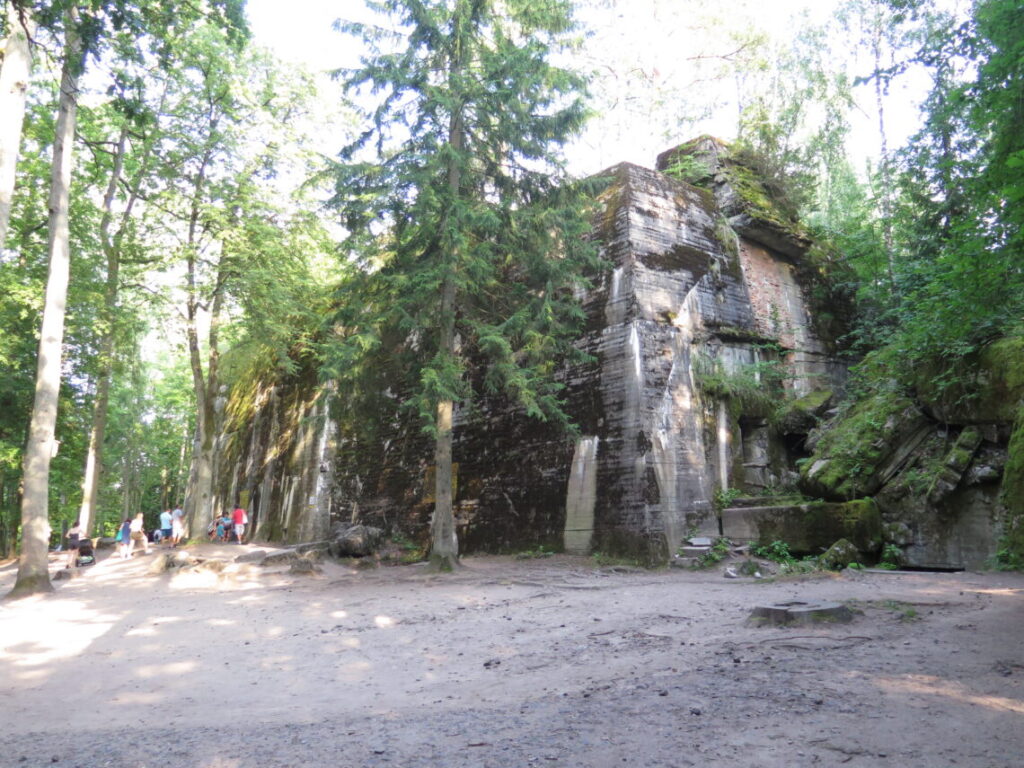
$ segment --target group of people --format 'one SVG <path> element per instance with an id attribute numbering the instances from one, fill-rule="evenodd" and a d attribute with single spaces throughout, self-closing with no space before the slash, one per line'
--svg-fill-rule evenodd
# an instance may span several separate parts
<path id="1" fill-rule="evenodd" d="M 244 543 L 245 530 L 248 520 L 246 511 L 240 507 L 236 507 L 230 515 L 225 509 L 220 516 L 214 518 L 209 525 L 207 531 L 208 538 L 212 541 L 228 542 L 233 539 L 240 544 Z"/>
<path id="2" fill-rule="evenodd" d="M 223 542 L 235 540 L 240 544 L 244 543 L 246 527 L 248 523 L 247 511 L 237 506 L 230 514 L 226 510 L 212 521 L 207 531 L 210 539 Z M 150 540 L 145 531 L 143 513 L 139 512 L 132 518 L 125 518 L 119 528 L 116 538 L 120 559 L 130 559 L 137 545 L 143 547 L 145 554 L 150 554 Z M 172 510 L 166 510 L 160 514 L 160 528 L 153 532 L 153 542 L 169 542 L 172 548 L 176 548 L 185 536 L 184 514 L 180 506 Z M 65 534 L 68 544 L 68 568 L 76 567 L 79 550 L 79 542 L 84 532 L 78 520 Z"/>

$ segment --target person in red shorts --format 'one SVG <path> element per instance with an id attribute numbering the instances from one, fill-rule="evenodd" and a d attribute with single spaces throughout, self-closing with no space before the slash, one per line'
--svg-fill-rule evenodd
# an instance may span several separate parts
<path id="1" fill-rule="evenodd" d="M 232 520 L 237 540 L 239 544 L 244 544 L 244 539 L 245 527 L 248 521 L 246 511 L 240 507 L 236 507 L 232 514 Z"/>

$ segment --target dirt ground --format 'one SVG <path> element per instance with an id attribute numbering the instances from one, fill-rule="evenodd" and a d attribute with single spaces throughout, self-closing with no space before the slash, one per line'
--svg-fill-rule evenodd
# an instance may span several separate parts
<path id="1" fill-rule="evenodd" d="M 125 562 L 111 557 L 56 585 L 55 594 L 0 605 L 0 766 L 239 768 L 313 766 L 588 766 L 861 766 L 1010 768 L 1024 765 L 1024 577 L 1018 574 L 855 574 L 761 581 L 724 579 L 720 571 L 600 569 L 584 558 L 469 558 L 457 574 L 434 576 L 415 566 L 358 570 L 327 562 L 320 575 L 293 575 L 284 570 L 232 565 L 223 573 L 146 574 L 154 555 Z M 853 623 L 786 629 L 746 625 L 751 607 L 787 600 L 836 600 L 861 609 Z M 197 553 L 229 560 L 252 547 L 210 545 Z M 0 567 L 0 593 L 13 585 L 15 566 Z"/>

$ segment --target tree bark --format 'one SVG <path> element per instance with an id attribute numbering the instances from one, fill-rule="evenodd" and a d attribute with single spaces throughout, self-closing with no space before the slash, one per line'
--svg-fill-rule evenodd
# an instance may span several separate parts
<path id="1" fill-rule="evenodd" d="M 38 356 L 35 396 L 23 468 L 24 494 L 22 500 L 22 548 L 16 582 L 9 596 L 13 597 L 52 590 L 48 572 L 48 554 L 50 530 L 48 515 L 48 489 L 50 462 L 55 449 L 54 436 L 61 376 L 61 353 L 70 265 L 69 230 L 69 200 L 73 160 L 72 155 L 77 113 L 78 78 L 84 62 L 83 47 L 77 31 L 78 15 L 73 8 L 67 15 L 65 45 L 58 113 L 56 122 L 49 207 L 48 272 Z"/>
<path id="2" fill-rule="evenodd" d="M 7 27 L 9 34 L 3 53 L 3 62 L 0 68 L 0 253 L 4 251 L 11 211 L 28 85 L 32 62 L 30 41 L 35 32 L 35 23 L 29 9 L 20 9 L 11 3 L 7 3 Z"/>
<path id="3" fill-rule="evenodd" d="M 452 471 L 453 417 L 454 403 L 449 397 L 437 403 L 435 457 L 435 506 L 432 521 L 432 535 L 430 563 L 434 569 L 449 571 L 458 567 L 458 546 L 453 513 Z M 442 283 L 440 313 L 439 350 L 443 356 L 455 355 L 455 316 L 456 294 L 455 276 L 458 260 L 455 244 L 450 237 L 443 234 L 444 247 L 449 248 L 447 271 Z M 453 152 L 448 167 L 449 210 L 441 225 L 442 233 L 451 223 L 449 219 L 461 193 L 461 153 L 465 140 L 462 107 L 456 103 L 451 114 L 448 141 Z M 453 43 L 450 81 L 457 85 L 462 69 L 461 24 L 465 21 L 459 6 L 453 25 Z"/>
<path id="4" fill-rule="evenodd" d="M 453 436 L 452 419 L 454 405 L 452 399 L 444 399 L 437 404 L 435 458 L 435 505 L 432 523 L 431 566 L 439 570 L 450 571 L 458 566 L 458 543 L 454 524 L 452 482 L 452 452 Z M 441 316 L 442 320 L 441 347 L 445 353 L 454 353 L 454 306 L 455 292 L 454 281 L 450 276 L 445 280 L 442 290 Z"/>
<path id="5" fill-rule="evenodd" d="M 120 179 L 127 140 L 127 125 L 122 131 L 116 147 L 113 167 L 103 203 L 103 211 L 100 227 L 100 240 L 106 256 L 107 266 L 103 313 L 103 326 L 100 353 L 100 369 L 93 409 L 93 416 L 82 486 L 83 496 L 79 516 L 79 522 L 86 536 L 91 535 L 95 517 L 95 511 L 102 466 L 102 449 L 108 412 L 109 395 L 114 352 L 116 307 L 118 298 L 120 259 L 119 249 L 114 246 L 110 236 L 110 228 L 113 218 L 112 205 Z"/>

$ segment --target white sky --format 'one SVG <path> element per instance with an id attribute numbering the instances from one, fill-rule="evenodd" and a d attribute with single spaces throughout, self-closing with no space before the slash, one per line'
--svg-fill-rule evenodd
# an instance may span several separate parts
<path id="1" fill-rule="evenodd" d="M 592 88 L 609 93 L 618 86 L 623 98 L 613 99 L 592 122 L 588 133 L 567 150 L 571 170 L 578 174 L 589 174 L 624 160 L 651 167 L 657 153 L 703 132 L 729 139 L 734 138 L 736 121 L 735 86 L 727 81 L 684 84 L 693 79 L 692 58 L 724 51 L 722 41 L 710 42 L 701 18 L 713 13 L 738 26 L 747 21 L 773 39 L 785 40 L 796 27 L 795 16 L 802 13 L 819 22 L 831 15 L 839 0 L 733 0 L 728 4 L 696 0 L 609 0 L 608 7 L 580 16 L 594 33 L 589 48 L 598 59 L 580 63 L 605 75 Z M 331 29 L 335 18 L 366 19 L 363 0 L 248 0 L 248 11 L 256 41 L 272 49 L 282 59 L 304 64 L 315 72 L 358 65 L 360 50 L 356 40 Z M 706 118 L 686 123 L 673 117 L 673 103 L 661 104 L 634 94 L 630 85 L 638 78 L 670 88 L 715 89 L 718 93 L 701 92 L 700 99 L 720 99 L 722 105 Z M 899 146 L 917 125 L 917 105 L 924 86 L 909 79 L 895 83 L 885 108 L 890 148 Z M 878 154 L 877 118 L 871 89 L 859 88 L 850 141 L 851 153 L 858 165 Z M 337 147 L 344 142 L 344 132 L 339 129 Z M 329 151 L 330 132 L 325 133 L 325 151 Z M 868 63 L 864 57 L 860 74 L 867 70 Z M 832 41 L 841 51 L 845 41 Z"/>

